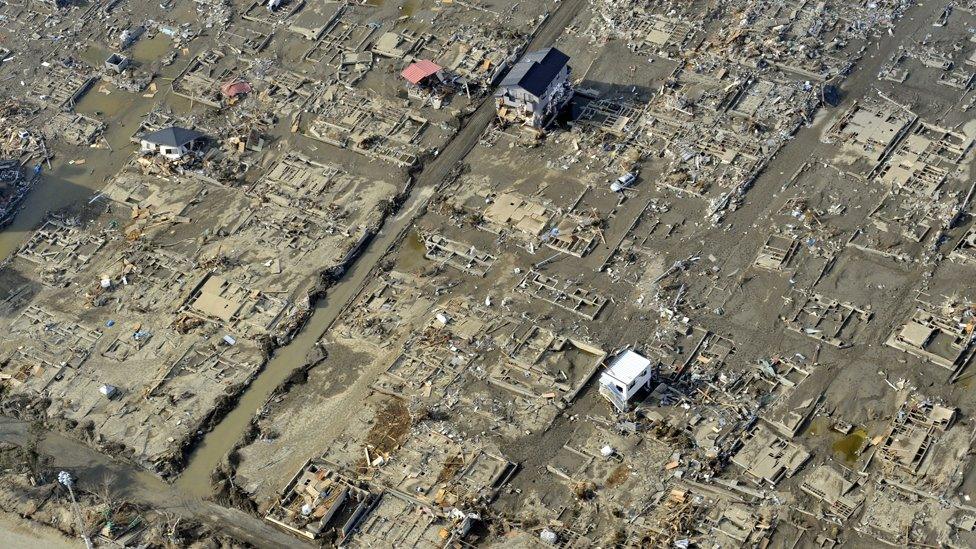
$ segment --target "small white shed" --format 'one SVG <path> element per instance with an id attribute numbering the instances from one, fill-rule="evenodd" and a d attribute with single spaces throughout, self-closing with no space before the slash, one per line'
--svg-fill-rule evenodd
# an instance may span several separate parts
<path id="1" fill-rule="evenodd" d="M 636 393 L 648 385 L 652 376 L 651 360 L 631 350 L 626 350 L 615 357 L 599 378 L 599 392 L 612 403 L 619 411 L 624 412 L 628 409 L 629 401 Z"/>

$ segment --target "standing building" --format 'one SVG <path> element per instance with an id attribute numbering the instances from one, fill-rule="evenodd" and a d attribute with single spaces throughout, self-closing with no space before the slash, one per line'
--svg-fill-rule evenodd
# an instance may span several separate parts
<path id="1" fill-rule="evenodd" d="M 551 47 L 526 54 L 504 78 L 495 94 L 497 114 L 503 121 L 520 123 L 533 128 L 542 129 L 572 97 L 572 86 L 569 80 L 571 70 L 568 56 L 556 48 Z"/>
<path id="2" fill-rule="evenodd" d="M 176 160 L 191 152 L 199 150 L 206 140 L 206 136 L 194 130 L 177 127 L 169 127 L 143 135 L 140 141 L 142 151 L 157 153 L 171 160 Z"/>
<path id="3" fill-rule="evenodd" d="M 432 86 L 443 81 L 442 67 L 429 60 L 420 60 L 409 65 L 402 71 L 401 76 L 414 86 Z"/>
<path id="4" fill-rule="evenodd" d="M 651 361 L 645 357 L 631 350 L 626 350 L 615 357 L 608 367 L 601 375 L 599 379 L 599 392 L 620 412 L 625 412 L 629 409 L 630 401 L 637 393 L 649 385 L 652 379 Z"/>

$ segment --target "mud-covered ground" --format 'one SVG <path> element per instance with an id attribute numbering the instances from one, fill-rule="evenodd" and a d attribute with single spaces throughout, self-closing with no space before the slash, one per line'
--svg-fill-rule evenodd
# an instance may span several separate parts
<path id="1" fill-rule="evenodd" d="M 542 138 L 493 123 L 490 100 L 475 111 L 461 98 L 441 113 L 422 107 L 446 135 L 404 202 L 319 306 L 293 344 L 283 348 L 194 455 L 176 488 L 200 495 L 213 490 L 222 504 L 309 524 L 295 509 L 322 503 L 306 493 L 294 500 L 288 483 L 309 464 L 337 471 L 377 499 L 349 543 L 399 545 L 456 534 L 458 516 L 476 511 L 479 524 L 468 542 L 530 546 L 551 534 L 571 545 L 739 545 L 921 543 L 966 546 L 971 542 L 971 416 L 972 264 L 964 237 L 972 227 L 972 86 L 956 87 L 975 48 L 965 33 L 976 21 L 970 11 L 954 8 L 942 25 L 943 6 L 890 2 L 796 7 L 705 3 L 642 6 L 564 1 L 534 36 L 533 48 L 554 44 L 569 55 L 578 94 Z M 624 347 L 650 359 L 655 382 L 618 413 L 599 392 L 599 375 Z M 376 161 L 308 139 L 312 116 L 283 120 L 274 129 L 282 141 L 376 178 Z M 412 31 L 440 18 L 440 7 L 387 1 L 377 8 L 356 7 L 360 20 Z M 895 341 L 919 312 L 949 319 L 929 348 L 958 357 L 947 367 Z M 954 412 L 949 426 L 917 427 L 927 450 L 909 467 L 890 457 L 905 440 L 895 431 L 930 408 Z M 394 64 L 384 58 L 352 86 L 400 102 Z M 495 28 L 493 37 L 520 42 L 546 9 L 533 5 L 513 36 Z M 849 512 L 814 494 L 827 476 L 841 486 Z M 295 36 L 272 40 L 269 52 L 300 64 Z M 633 186 L 616 193 L 609 184 L 628 171 L 638 174 Z M 618 125 L 589 117 L 599 108 L 616 109 Z M 279 146 L 252 167 L 256 175 L 285 149 Z M 379 526 L 409 521 L 421 525 L 406 532 Z M 478 18 L 467 7 L 446 17 Z"/>

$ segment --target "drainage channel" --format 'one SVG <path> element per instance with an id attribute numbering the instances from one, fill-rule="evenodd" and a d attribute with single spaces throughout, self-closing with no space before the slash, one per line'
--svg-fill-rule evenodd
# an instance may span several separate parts
<path id="1" fill-rule="evenodd" d="M 305 326 L 289 344 L 277 350 L 263 370 L 242 394 L 234 409 L 210 431 L 188 457 L 188 465 L 176 480 L 176 486 L 188 494 L 203 497 L 211 495 L 210 474 L 241 438 L 258 409 L 264 405 L 271 393 L 299 367 L 305 363 L 308 354 L 344 308 L 346 304 L 359 290 L 374 266 L 413 220 L 415 210 L 428 199 L 458 162 L 462 161 L 477 143 L 484 130 L 493 119 L 495 111 L 493 101 L 489 100 L 483 102 L 431 164 L 420 174 L 414 189 L 398 214 L 369 245 L 365 253 L 356 260 L 348 272 L 328 290 L 327 295 L 317 303 L 315 311 Z M 538 28 L 527 46 L 529 51 L 551 44 L 563 31 L 583 5 L 583 0 L 565 0 Z"/>
<path id="2" fill-rule="evenodd" d="M 272 392 L 298 368 L 304 364 L 308 355 L 329 327 L 365 282 L 374 265 L 384 256 L 397 237 L 410 222 L 417 207 L 430 193 L 416 188 L 402 208 L 374 239 L 346 273 L 328 289 L 324 298 L 319 299 L 312 315 L 294 339 L 286 345 L 276 350 L 266 366 L 242 394 L 232 411 L 226 415 L 190 454 L 188 465 L 176 481 L 176 487 L 191 495 L 206 497 L 211 493 L 210 475 L 213 470 L 240 439 L 259 408 L 263 406 Z"/>

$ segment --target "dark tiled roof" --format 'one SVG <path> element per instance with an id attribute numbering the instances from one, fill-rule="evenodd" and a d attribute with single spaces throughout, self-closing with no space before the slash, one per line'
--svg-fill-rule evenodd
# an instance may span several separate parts
<path id="1" fill-rule="evenodd" d="M 140 139 L 160 145 L 175 147 L 179 147 L 195 140 L 205 137 L 205 135 L 194 130 L 177 127 L 168 127 L 145 135 Z"/>
<path id="2" fill-rule="evenodd" d="M 531 94 L 540 97 L 559 72 L 566 66 L 569 60 L 568 56 L 556 48 L 551 47 L 527 54 L 514 66 L 501 83 L 501 88 L 520 87 Z"/>

